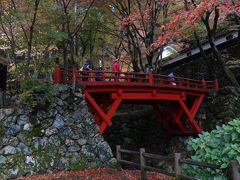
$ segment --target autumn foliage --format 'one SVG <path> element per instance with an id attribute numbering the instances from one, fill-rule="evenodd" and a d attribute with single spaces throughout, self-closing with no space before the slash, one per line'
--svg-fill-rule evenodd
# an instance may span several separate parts
<path id="1" fill-rule="evenodd" d="M 236 16 L 240 16 L 240 2 L 236 2 L 236 3 L 232 0 L 205 0 L 203 1 L 202 1 L 198 4 L 193 1 L 194 2 L 188 11 L 183 11 L 174 17 L 171 21 L 166 24 L 161 26 L 162 33 L 152 45 L 153 49 L 163 45 L 167 44 L 168 41 L 172 39 L 176 39 L 180 37 L 183 33 L 185 31 L 190 28 L 193 28 L 201 19 L 205 14 L 207 12 L 211 13 L 209 14 L 214 14 L 214 10 L 218 8 L 220 15 L 219 19 L 223 20 L 224 19 L 225 19 L 227 15 L 232 14 Z"/>
<path id="2" fill-rule="evenodd" d="M 54 174 L 34 176 L 18 178 L 18 180 L 33 180 L 31 179 L 38 180 L 50 180 L 54 179 L 69 180 L 80 179 L 99 180 L 139 180 L 140 178 L 140 171 L 138 170 L 133 171 L 125 170 L 120 170 L 103 168 L 99 168 L 97 169 L 88 169 L 83 171 L 71 172 L 61 172 Z M 171 178 L 165 175 L 158 173 L 151 172 L 147 172 L 147 179 L 156 180 L 167 180 L 171 179 Z"/>

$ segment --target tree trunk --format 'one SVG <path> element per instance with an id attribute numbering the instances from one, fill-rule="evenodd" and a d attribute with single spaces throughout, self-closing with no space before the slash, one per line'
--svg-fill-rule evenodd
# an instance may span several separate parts
<path id="1" fill-rule="evenodd" d="M 240 89 L 240 86 L 236 79 L 234 74 L 232 72 L 227 66 L 225 61 L 223 60 L 219 51 L 217 48 L 215 43 L 214 42 L 214 38 L 210 35 L 208 35 L 210 44 L 213 52 L 216 58 L 220 63 L 224 71 L 224 72 L 229 80 L 230 80 L 231 84 L 237 88 Z"/>

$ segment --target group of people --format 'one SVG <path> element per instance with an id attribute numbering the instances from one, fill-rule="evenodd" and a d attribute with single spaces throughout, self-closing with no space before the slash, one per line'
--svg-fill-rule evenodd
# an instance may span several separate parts
<path id="1" fill-rule="evenodd" d="M 83 70 L 82 75 L 85 76 L 89 76 L 89 72 L 87 71 L 92 70 L 96 70 L 95 73 L 95 80 L 97 81 L 101 81 L 102 79 L 103 71 L 103 67 L 93 68 L 93 66 L 90 61 L 91 60 L 87 60 L 84 64 L 82 68 L 80 69 Z M 113 71 L 115 76 L 119 76 L 120 72 L 121 72 L 120 67 L 119 59 L 115 59 L 112 65 L 112 71 Z M 89 78 L 85 77 L 84 76 L 83 81 L 87 81 L 88 79 Z"/>
<path id="2" fill-rule="evenodd" d="M 92 74 L 90 75 L 95 76 L 95 81 L 102 81 L 104 71 L 103 73 L 104 68 L 100 66 L 96 68 L 93 67 L 93 65 L 90 60 L 86 60 L 82 67 L 81 69 L 80 67 L 82 77 L 82 81 L 87 81 L 89 77 L 90 73 L 94 73 L 94 75 Z M 112 78 L 108 80 L 114 79 L 115 81 L 119 81 L 118 80 L 117 76 L 118 78 L 121 74 L 121 70 L 120 61 L 119 59 L 115 59 L 112 64 Z M 145 68 L 144 72 L 146 75 L 146 79 L 148 76 L 148 74 L 153 72 L 153 68 L 151 65 L 147 64 L 145 64 Z M 171 72 L 168 74 L 168 78 L 170 81 L 174 81 L 174 77 L 175 77 L 173 72 Z M 90 72 L 91 70 L 95 70 L 94 71 Z M 58 61 L 57 64 L 59 64 Z M 175 83 L 173 84 L 172 82 L 173 86 Z"/>

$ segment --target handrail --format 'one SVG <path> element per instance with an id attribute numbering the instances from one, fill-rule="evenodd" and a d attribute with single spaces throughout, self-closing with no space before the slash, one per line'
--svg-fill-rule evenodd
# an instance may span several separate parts
<path id="1" fill-rule="evenodd" d="M 179 77 L 169 78 L 168 76 L 151 73 L 129 72 L 118 72 L 94 70 L 74 70 L 70 69 L 66 71 L 67 77 L 67 83 L 71 84 L 74 82 L 78 85 L 94 86 L 103 85 L 115 85 L 144 86 L 167 87 L 192 90 L 209 91 L 217 91 L 219 87 L 218 86 L 218 80 L 211 81 L 201 80 L 196 80 L 187 78 Z M 62 83 L 60 82 L 55 82 L 56 83 Z M 63 71 L 61 69 L 61 74 Z M 63 78 L 58 78 L 61 79 Z"/>

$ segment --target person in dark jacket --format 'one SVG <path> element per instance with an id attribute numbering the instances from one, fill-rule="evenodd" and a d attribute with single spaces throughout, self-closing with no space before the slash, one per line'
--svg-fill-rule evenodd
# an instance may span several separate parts
<path id="1" fill-rule="evenodd" d="M 83 76 L 89 76 L 89 72 L 88 71 L 92 69 L 92 68 L 90 60 L 87 60 L 84 64 L 82 68 L 83 72 L 82 73 Z M 82 79 L 83 81 L 87 81 L 89 79 L 87 77 L 83 77 Z"/>
<path id="2" fill-rule="evenodd" d="M 96 78 L 95 76 L 95 81 L 102 81 L 103 69 L 104 68 L 101 67 L 97 68 L 97 70 L 95 74 Z"/>

